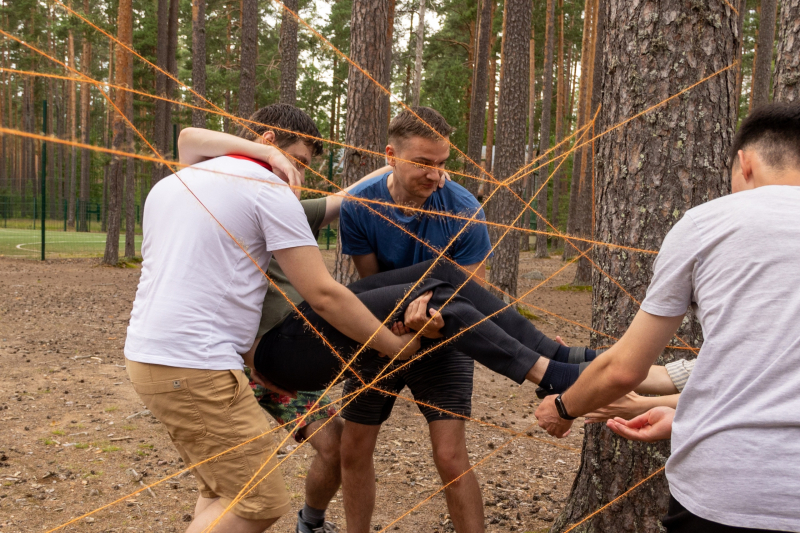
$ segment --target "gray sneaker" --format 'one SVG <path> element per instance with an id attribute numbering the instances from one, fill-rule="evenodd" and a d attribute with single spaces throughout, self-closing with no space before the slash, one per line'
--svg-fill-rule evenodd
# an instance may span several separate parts
<path id="1" fill-rule="evenodd" d="M 296 529 L 296 533 L 339 533 L 339 528 L 331 522 L 326 521 L 320 526 L 314 527 L 302 518 L 301 510 L 298 513 L 298 520 Z"/>

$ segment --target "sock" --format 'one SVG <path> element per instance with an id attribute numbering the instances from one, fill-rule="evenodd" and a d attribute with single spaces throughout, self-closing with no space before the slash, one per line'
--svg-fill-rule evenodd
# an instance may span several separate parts
<path id="1" fill-rule="evenodd" d="M 589 348 L 577 347 L 571 347 L 559 346 L 556 353 L 552 358 L 552 360 L 564 363 L 577 364 L 593 361 L 598 355 L 597 351 Z"/>
<path id="2" fill-rule="evenodd" d="M 539 385 L 549 394 L 557 394 L 563 392 L 578 380 L 579 374 L 579 365 L 565 363 L 551 360 L 545 373 Z"/>
<path id="3" fill-rule="evenodd" d="M 301 517 L 305 522 L 314 526 L 319 526 L 324 523 L 325 515 L 326 510 L 321 510 L 311 507 L 306 503 L 301 511 Z"/>

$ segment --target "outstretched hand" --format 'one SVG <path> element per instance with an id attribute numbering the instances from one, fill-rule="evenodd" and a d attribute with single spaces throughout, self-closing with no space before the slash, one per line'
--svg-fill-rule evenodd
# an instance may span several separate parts
<path id="1" fill-rule="evenodd" d="M 616 418 L 630 419 L 642 414 L 648 410 L 648 403 L 639 395 L 634 392 L 630 392 L 617 400 L 586 415 L 585 423 L 594 423 L 601 422 Z"/>
<path id="2" fill-rule="evenodd" d="M 675 410 L 668 407 L 655 407 L 647 412 L 628 421 L 621 418 L 617 418 L 607 421 L 607 426 L 617 434 L 630 440 L 648 442 L 653 442 L 670 438 L 672 430 L 672 426 Z"/>
<path id="3" fill-rule="evenodd" d="M 404 323 L 405 327 L 418 332 L 423 336 L 427 338 L 434 339 L 444 337 L 440 330 L 444 327 L 444 319 L 438 311 L 432 308 L 428 310 L 428 303 L 432 297 L 432 291 L 427 291 L 409 304 L 404 317 Z"/>
<path id="4" fill-rule="evenodd" d="M 440 181 L 439 179 L 438 189 L 443 189 L 445 186 L 447 181 L 452 181 L 451 177 L 447 171 L 442 171 L 440 175 Z"/>

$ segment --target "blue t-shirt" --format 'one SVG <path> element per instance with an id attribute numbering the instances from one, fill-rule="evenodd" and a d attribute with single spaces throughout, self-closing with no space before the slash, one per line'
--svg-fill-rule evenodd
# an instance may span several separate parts
<path id="1" fill-rule="evenodd" d="M 405 267 L 435 258 L 442 249 L 446 248 L 468 221 L 416 212 L 405 214 L 398 208 L 374 204 L 362 204 L 355 200 L 346 200 L 342 204 L 340 219 L 340 229 L 343 253 L 350 255 L 366 255 L 375 252 L 381 272 Z M 474 264 L 485 259 L 491 248 L 486 224 L 470 223 L 468 227 L 447 250 L 446 255 L 462 266 Z M 447 212 L 471 218 L 481 205 L 464 187 L 448 180 L 444 188 L 433 193 L 423 205 L 422 209 L 437 212 Z M 387 186 L 387 180 L 391 171 L 356 186 L 349 194 L 358 197 L 394 203 Z M 367 205 L 392 220 L 432 246 L 434 250 L 415 239 L 370 210 Z M 476 219 L 485 220 L 484 212 L 480 210 Z"/>

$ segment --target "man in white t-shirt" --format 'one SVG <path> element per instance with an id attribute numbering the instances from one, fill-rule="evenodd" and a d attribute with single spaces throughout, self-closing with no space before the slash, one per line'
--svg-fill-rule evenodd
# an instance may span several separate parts
<path id="1" fill-rule="evenodd" d="M 289 509 L 290 497 L 281 478 L 273 452 L 275 444 L 268 419 L 256 401 L 243 370 L 243 354 L 249 351 L 257 333 L 267 285 L 264 273 L 273 254 L 293 286 L 318 314 L 347 336 L 386 355 L 408 357 L 420 347 L 418 341 L 411 342 L 411 335 L 397 336 L 383 326 L 350 291 L 332 279 L 325 266 L 303 210 L 287 182 L 302 183 L 302 174 L 276 150 L 268 164 L 238 156 L 218 157 L 190 167 L 161 180 L 151 191 L 145 207 L 142 274 L 133 307 L 125 348 L 127 367 L 133 386 L 150 411 L 164 424 L 186 464 L 194 467 L 200 494 L 188 532 L 200 532 L 219 519 L 215 532 L 257 533 L 265 530 Z M 275 137 L 275 145 L 284 149 L 294 143 L 312 142 L 290 134 Z M 304 112 L 293 108 L 300 126 L 292 130 L 302 132 L 303 123 L 314 123 Z M 225 509 L 240 495 L 244 496 L 226 513 Z M 258 142 L 268 142 L 266 130 Z"/>
<path id="2" fill-rule="evenodd" d="M 574 418 L 608 403 L 637 386 L 675 333 L 689 305 L 694 306 L 706 339 L 681 397 L 672 425 L 672 453 L 665 467 L 672 497 L 664 525 L 670 533 L 697 531 L 709 532 L 800 531 L 800 104 L 772 104 L 755 110 L 743 123 L 734 140 L 732 150 L 732 194 L 689 210 L 666 236 L 654 268 L 654 276 L 640 311 L 621 340 L 592 363 L 573 386 L 561 396 L 549 396 L 535 412 L 541 426 L 554 436 L 565 436 Z M 640 430 L 651 439 L 669 436 L 670 411 L 660 407 Z"/>

